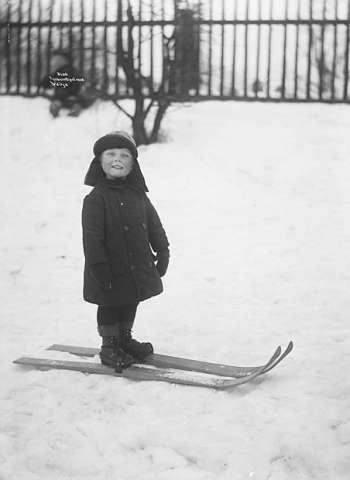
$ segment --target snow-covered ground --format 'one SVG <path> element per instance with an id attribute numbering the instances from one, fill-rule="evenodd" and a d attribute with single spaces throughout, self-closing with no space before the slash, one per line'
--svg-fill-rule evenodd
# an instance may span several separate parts
<path id="1" fill-rule="evenodd" d="M 350 471 L 350 342 L 349 338 L 350 224 L 349 106 L 222 103 L 216 102 L 172 107 L 164 123 L 165 142 L 140 149 L 140 161 L 150 189 L 150 196 L 159 212 L 171 243 L 171 260 L 163 294 L 141 304 L 135 326 L 136 338 L 152 340 L 158 352 L 241 365 L 261 364 L 278 344 L 294 339 L 295 349 L 287 360 L 267 376 L 227 393 L 163 383 L 143 382 L 72 372 L 27 370 L 10 362 L 21 355 L 49 356 L 44 347 L 56 342 L 98 347 L 94 306 L 82 302 L 82 252 L 80 219 L 82 200 L 89 188 L 81 184 L 91 158 L 92 143 L 101 135 L 116 128 L 129 128 L 125 118 L 111 104 L 102 104 L 78 118 L 50 119 L 46 100 L 0 97 L 1 166 L 1 309 L 0 480 L 215 480 L 347 479 Z M 51 352 L 52 358 L 67 358 L 67 354 Z"/>

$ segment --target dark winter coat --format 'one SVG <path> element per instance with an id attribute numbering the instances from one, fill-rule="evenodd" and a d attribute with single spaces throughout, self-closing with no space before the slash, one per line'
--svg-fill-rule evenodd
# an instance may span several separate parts
<path id="1" fill-rule="evenodd" d="M 119 181 L 100 179 L 97 184 L 84 200 L 82 215 L 83 241 L 85 258 L 84 279 L 84 299 L 89 302 L 106 306 L 117 306 L 138 302 L 161 293 L 163 289 L 162 282 L 154 263 L 155 257 L 153 253 L 167 249 L 169 242 L 158 215 L 145 192 L 132 186 L 126 181 Z M 92 271 L 94 265 L 104 263 L 110 265 L 113 277 L 111 290 L 104 289 L 95 278 Z"/>

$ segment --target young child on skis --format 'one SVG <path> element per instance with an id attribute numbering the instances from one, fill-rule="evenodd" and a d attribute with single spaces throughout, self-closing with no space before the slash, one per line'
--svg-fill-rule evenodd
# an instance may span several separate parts
<path id="1" fill-rule="evenodd" d="M 96 141 L 93 148 L 94 156 L 83 183 L 94 187 L 84 200 L 82 212 L 83 242 L 85 259 L 84 278 L 84 300 L 98 305 L 97 312 L 98 333 L 103 338 L 100 353 L 101 362 L 120 371 L 135 362 L 141 362 L 154 351 L 150 342 L 139 342 L 133 338 L 131 333 L 139 302 L 161 293 L 163 289 L 161 278 L 165 275 L 169 261 L 169 244 L 166 234 L 156 211 L 146 194 L 148 190 L 137 159 L 138 155 L 137 147 L 133 137 L 122 131 L 116 131 L 103 136 Z"/>

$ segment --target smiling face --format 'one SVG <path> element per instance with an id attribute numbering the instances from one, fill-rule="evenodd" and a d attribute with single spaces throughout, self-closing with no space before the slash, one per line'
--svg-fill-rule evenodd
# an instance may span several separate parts
<path id="1" fill-rule="evenodd" d="M 108 179 L 122 178 L 127 176 L 131 172 L 133 164 L 133 158 L 131 152 L 126 148 L 112 148 L 103 151 L 100 157 L 101 164 L 102 168 L 106 175 Z"/>

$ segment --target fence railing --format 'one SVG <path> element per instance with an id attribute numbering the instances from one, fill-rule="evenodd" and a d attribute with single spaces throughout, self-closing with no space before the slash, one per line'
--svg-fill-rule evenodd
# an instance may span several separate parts
<path id="1" fill-rule="evenodd" d="M 53 53 L 56 49 L 63 49 L 71 55 L 73 64 L 87 83 L 103 91 L 106 96 L 128 97 L 132 94 L 118 60 L 117 43 L 117 30 L 121 29 L 126 42 L 130 26 L 126 8 L 131 5 L 133 17 L 132 30 L 135 47 L 135 59 L 141 75 L 146 79 L 145 91 L 161 83 L 164 64 L 164 41 L 173 38 L 171 60 L 175 66 L 175 80 L 168 84 L 169 93 L 176 99 L 203 99 L 208 98 L 283 101 L 313 101 L 346 102 L 350 100 L 349 83 L 350 0 L 200 0 L 184 2 L 179 0 L 122 0 L 122 14 L 118 17 L 117 0 L 36 0 L 8 1 L 2 0 L 0 14 L 0 94 L 9 94 L 34 96 L 46 94 L 40 82 L 43 76 L 55 69 Z"/>

